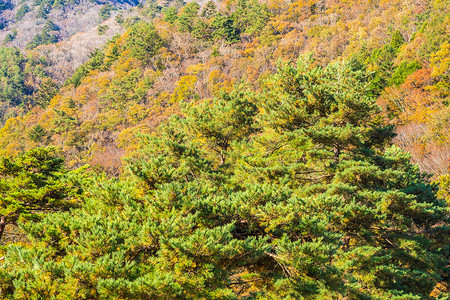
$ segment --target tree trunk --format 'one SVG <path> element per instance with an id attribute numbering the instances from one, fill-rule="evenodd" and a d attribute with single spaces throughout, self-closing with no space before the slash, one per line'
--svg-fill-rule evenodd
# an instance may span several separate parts
<path id="1" fill-rule="evenodd" d="M 7 222 L 6 223 L 6 218 L 5 216 L 1 216 L 0 219 L 0 243 L 4 232 L 4 230 L 5 229 Z"/>
<path id="2" fill-rule="evenodd" d="M 335 145 L 334 152 L 334 160 L 336 164 L 339 163 L 341 151 L 340 147 L 337 145 Z"/>

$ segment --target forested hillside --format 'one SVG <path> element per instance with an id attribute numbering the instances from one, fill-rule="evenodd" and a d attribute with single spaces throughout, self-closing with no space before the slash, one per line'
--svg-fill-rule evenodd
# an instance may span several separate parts
<path id="1" fill-rule="evenodd" d="M 448 0 L 340 1 L 231 0 L 222 2 L 146 2 L 131 10 L 113 11 L 113 6 L 103 9 L 105 23 L 53 45 L 0 48 L 0 199 L 0 294 L 6 299 L 445 299 L 449 296 L 450 218 L 450 107 L 450 4 Z M 55 10 L 70 7 L 78 3 L 60 3 Z M 49 32 L 59 25 L 45 21 Z M 91 45 L 98 47 L 84 60 Z"/>
<path id="2" fill-rule="evenodd" d="M 33 49 L 41 45 L 53 44 L 62 41 L 79 32 L 85 32 L 95 27 L 110 17 L 127 11 L 125 10 L 140 3 L 134 0 L 126 1 L 116 1 L 112 0 L 102 1 L 71 0 L 67 1 L 63 0 L 29 0 L 17 1 L 5 0 L 4 4 L 0 4 L 0 40 L 4 45 L 17 47 L 23 49 Z"/>
<path id="3" fill-rule="evenodd" d="M 128 23 L 138 21 L 137 12 L 131 7 L 139 2 L 104 2 L 72 1 L 68 2 L 52 1 L 23 1 L 19 3 L 9 2 L 0 7 L 0 43 L 0 63 L 1 67 L 0 78 L 0 124 L 10 117 L 18 115 L 18 110 L 25 108 L 27 110 L 42 101 L 34 98 L 35 94 L 43 94 L 38 90 L 47 89 L 50 84 L 52 90 L 56 90 L 57 85 L 61 85 L 65 80 L 73 75 L 74 71 L 88 59 L 91 52 L 102 46 L 115 35 L 123 32 Z M 50 92 L 49 98 L 55 96 Z"/>

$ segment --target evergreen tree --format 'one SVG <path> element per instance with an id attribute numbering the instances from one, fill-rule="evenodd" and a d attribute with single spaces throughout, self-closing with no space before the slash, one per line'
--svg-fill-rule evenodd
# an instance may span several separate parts
<path id="1" fill-rule="evenodd" d="M 178 17 L 177 15 L 177 11 L 176 7 L 168 7 L 170 8 L 165 8 L 163 11 L 164 20 L 172 24 L 176 21 Z"/>
<path id="2" fill-rule="evenodd" d="M 58 31 L 60 30 L 58 26 L 50 20 L 47 20 L 47 21 L 44 26 L 43 29 L 44 32 L 54 31 Z"/>
<path id="3" fill-rule="evenodd" d="M 390 45 L 390 46 L 398 51 L 401 46 L 402 45 L 406 42 L 405 41 L 402 35 L 399 30 L 395 30 L 391 38 Z"/>
<path id="4" fill-rule="evenodd" d="M 18 225 L 18 222 L 25 220 L 37 220 L 39 216 L 50 211 L 55 211 L 74 204 L 74 200 L 70 197 L 73 193 L 70 180 L 67 180 L 69 174 L 64 168 L 62 159 L 57 156 L 54 148 L 36 148 L 25 153 L 15 158 L 1 158 L 0 163 L 0 238 L 1 239 L 6 225 L 11 224 Z M 35 128 L 36 132 L 40 130 Z"/>
<path id="5" fill-rule="evenodd" d="M 222 14 L 218 13 L 213 19 L 211 23 L 213 30 L 212 36 L 214 40 L 218 40 L 223 39 L 230 43 L 234 43 L 239 41 L 241 29 L 236 27 L 232 19 Z"/>
<path id="6" fill-rule="evenodd" d="M 45 129 L 40 125 L 39 124 L 30 129 L 28 135 L 30 139 L 31 140 L 35 142 L 42 142 L 42 140 L 46 137 L 47 133 Z"/>
<path id="7" fill-rule="evenodd" d="M 259 1 L 240 0 L 238 2 L 238 6 L 236 10 L 233 14 L 233 18 L 235 21 L 235 25 L 237 28 L 241 28 L 244 33 L 251 35 L 259 34 L 262 30 L 267 25 L 269 18 L 271 14 L 266 6 L 257 2 Z"/>
<path id="8" fill-rule="evenodd" d="M 345 63 L 335 63 L 324 68 L 315 66 L 310 58 L 302 58 L 296 67 L 289 64 L 281 65 L 278 72 L 266 82 L 263 90 L 255 94 L 243 85 L 218 99 L 185 105 L 182 115 L 173 117 L 152 135 L 143 136 L 141 150 L 127 160 L 128 175 L 119 181 L 95 177 L 87 190 L 87 197 L 79 209 L 47 215 L 41 222 L 25 224 L 24 228 L 32 241 L 30 246 L 10 245 L 6 248 L 5 261 L 0 271 L 0 285 L 6 296 L 13 298 L 102 299 L 289 299 L 316 298 L 387 299 L 427 299 L 437 282 L 448 280 L 446 264 L 449 253 L 449 210 L 445 202 L 436 197 L 434 188 L 411 162 L 409 155 L 391 144 L 392 128 L 383 124 L 368 81 L 370 75 Z"/>
<path id="9" fill-rule="evenodd" d="M 182 8 L 181 13 L 178 17 L 176 21 L 176 24 L 179 31 L 184 32 L 191 32 L 192 30 L 192 26 L 194 22 L 195 19 L 198 19 L 197 14 L 200 8 L 200 7 L 197 3 L 193 2 L 191 2 Z"/>
<path id="10" fill-rule="evenodd" d="M 16 22 L 17 21 L 22 19 L 27 13 L 31 11 L 31 10 L 28 5 L 24 4 L 17 10 L 15 17 Z"/>
<path id="11" fill-rule="evenodd" d="M 0 102 L 5 102 L 9 104 L 16 105 L 22 103 L 28 91 L 25 85 L 25 75 L 23 71 L 25 59 L 19 50 L 15 48 L 6 48 L 2 47 L 0 50 Z"/>
<path id="12" fill-rule="evenodd" d="M 89 60 L 79 67 L 72 76 L 72 77 L 68 79 L 64 85 L 73 84 L 77 87 L 81 84 L 82 79 L 91 71 L 101 69 L 105 67 L 105 52 L 99 49 L 96 49 L 89 54 Z M 115 57 L 110 59 L 116 59 Z"/>
<path id="13" fill-rule="evenodd" d="M 201 13 L 201 17 L 208 19 L 212 18 L 217 12 L 217 9 L 215 3 L 212 1 L 208 1 L 204 7 L 202 9 Z"/>
<path id="14" fill-rule="evenodd" d="M 140 22 L 131 28 L 129 32 L 129 36 L 127 40 L 127 49 L 129 49 L 131 55 L 140 61 L 143 65 L 147 65 L 151 62 L 153 57 L 157 54 L 158 50 L 164 45 L 164 43 L 160 36 L 159 36 L 151 23 Z"/>
<path id="15" fill-rule="evenodd" d="M 111 11 L 115 10 L 114 9 L 114 7 L 110 4 L 108 3 L 101 8 L 99 12 L 99 16 L 101 21 L 105 21 L 107 19 L 111 16 Z"/>
<path id="16" fill-rule="evenodd" d="M 53 97 L 57 94 L 58 90 L 59 90 L 57 85 L 49 78 L 45 78 L 40 85 L 38 90 L 33 94 L 34 101 L 35 103 L 43 108 L 47 107 L 47 106 Z"/>
<path id="17" fill-rule="evenodd" d="M 420 63 L 416 62 L 410 62 L 407 61 L 403 62 L 395 69 L 389 82 L 389 85 L 393 85 L 400 86 L 405 80 L 408 76 L 412 74 L 416 71 L 420 69 L 421 67 Z"/>

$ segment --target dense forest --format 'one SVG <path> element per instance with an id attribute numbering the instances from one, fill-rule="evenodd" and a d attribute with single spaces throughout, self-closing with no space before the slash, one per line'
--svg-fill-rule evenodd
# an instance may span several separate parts
<path id="1" fill-rule="evenodd" d="M 344 0 L 234 0 L 185 3 L 181 1 L 116 2 L 44 1 L 0 4 L 0 17 L 9 15 L 0 56 L 0 298 L 8 299 L 447 299 L 450 295 L 450 94 L 450 2 L 446 0 Z M 74 13 L 97 13 L 98 20 L 79 31 L 71 29 Z M 41 24 L 38 34 L 30 37 L 23 32 L 24 20 Z"/>

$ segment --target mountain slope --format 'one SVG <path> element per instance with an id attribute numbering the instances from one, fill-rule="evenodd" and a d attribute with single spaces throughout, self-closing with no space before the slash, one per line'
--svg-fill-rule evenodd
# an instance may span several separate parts
<path id="1" fill-rule="evenodd" d="M 74 60 L 63 55 L 83 39 L 83 34 L 74 35 L 70 42 L 36 47 L 26 57 L 15 48 L 2 49 L 0 81 L 5 101 L 17 100 L 0 131 L 0 274 L 0 292 L 6 298 L 111 299 L 440 299 L 449 298 L 450 217 L 449 142 L 449 1 L 354 1 L 272 1 L 238 0 L 200 5 L 196 3 L 147 3 L 139 6 L 128 16 L 114 18 L 114 22 L 123 24 L 124 31 L 90 54 L 88 59 L 67 78 L 71 68 L 55 83 L 59 71 L 38 57 L 39 52 L 64 65 Z"/>
<path id="2" fill-rule="evenodd" d="M 295 59 L 300 52 L 313 51 L 319 64 L 324 65 L 335 59 L 349 58 L 357 67 L 373 71 L 374 90 L 392 123 L 400 125 L 398 143 L 413 153 L 414 160 L 420 163 L 424 170 L 444 175 L 448 164 L 448 135 L 446 131 L 448 123 L 447 53 L 448 6 L 442 1 L 423 1 L 408 5 L 402 1 L 365 4 L 353 2 L 320 1 L 313 5 L 301 2 L 289 3 L 268 2 L 261 5 L 251 1 L 217 5 L 211 3 L 202 8 L 192 2 L 177 11 L 175 7 L 165 10 L 155 21 L 156 32 L 163 42 L 160 49 L 151 53 L 142 43 L 153 43 L 145 40 L 147 24 L 134 27 L 97 54 L 74 75 L 75 85 L 66 85 L 45 110 L 35 107 L 31 113 L 14 121 L 28 128 L 40 123 L 49 134 L 48 143 L 64 146 L 71 161 L 79 163 L 89 162 L 108 150 L 121 156 L 133 129 L 152 128 L 154 123 L 170 107 L 169 111 L 177 110 L 177 101 L 212 97 L 222 89 L 229 90 L 235 83 L 245 79 L 257 88 L 267 75 L 274 71 L 277 59 L 286 60 Z M 21 149 L 36 145 L 23 134 L 23 139 L 12 141 L 6 128 L 2 130 L 3 142 L 2 149 Z M 73 120 L 64 129 L 59 128 L 56 110 Z M 423 128 L 420 139 L 408 133 L 408 128 Z M 151 4 L 140 11 L 144 14 L 155 11 Z M 133 41 L 129 34 L 144 35 L 142 40 Z M 415 84 L 420 76 L 423 83 Z M 122 142 L 119 136 L 128 136 Z M 443 126 L 435 125 L 443 122 Z"/>
<path id="3" fill-rule="evenodd" d="M 331 64 L 324 68 L 312 66 L 311 57 L 300 58 L 297 66 L 283 65 L 258 92 L 242 85 L 211 100 L 202 100 L 185 105 L 181 116 L 174 115 L 151 135 L 141 136 L 142 149 L 126 161 L 126 173 L 117 181 L 79 171 L 77 194 L 67 199 L 79 207 L 67 211 L 50 213 L 38 222 L 29 222 L 23 226 L 31 241 L 26 245 L 8 244 L 0 273 L 0 284 L 5 294 L 13 298 L 36 297 L 67 299 L 272 299 L 301 298 L 425 299 L 448 296 L 448 290 L 443 289 L 448 278 L 446 266 L 449 253 L 449 206 L 435 197 L 433 187 L 410 161 L 409 155 L 390 143 L 392 129 L 379 118 L 381 111 L 375 102 L 372 89 L 367 87 L 369 74 L 344 63 Z M 7 173 L 0 185 L 7 189 L 21 178 Z M 74 182 L 60 173 L 48 186 L 49 190 L 61 181 Z"/>

